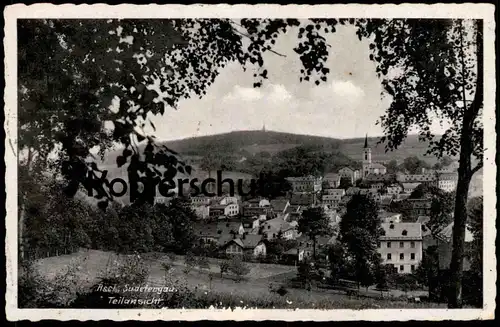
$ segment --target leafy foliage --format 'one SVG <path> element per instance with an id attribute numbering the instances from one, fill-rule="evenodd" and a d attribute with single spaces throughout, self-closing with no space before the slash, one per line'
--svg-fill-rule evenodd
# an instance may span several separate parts
<path id="1" fill-rule="evenodd" d="M 322 207 L 311 207 L 304 210 L 298 221 L 298 231 L 305 234 L 307 236 L 313 241 L 313 258 L 316 258 L 316 243 L 317 237 L 329 235 L 333 232 L 330 227 L 330 222 Z"/>
<path id="2" fill-rule="evenodd" d="M 347 205 L 345 214 L 344 214 L 340 223 L 340 241 L 345 245 L 352 265 L 355 269 L 355 277 L 359 284 L 363 286 L 367 286 L 372 285 L 375 281 L 375 274 L 379 268 L 381 261 L 380 256 L 377 251 L 377 243 L 383 231 L 381 227 L 381 223 L 378 217 L 378 204 L 368 197 L 363 195 L 354 195 Z"/>

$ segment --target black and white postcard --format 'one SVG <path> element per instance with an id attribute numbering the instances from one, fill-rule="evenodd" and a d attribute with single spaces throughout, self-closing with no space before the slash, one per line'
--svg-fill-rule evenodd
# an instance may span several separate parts
<path id="1" fill-rule="evenodd" d="M 359 320 L 466 320 L 494 318 L 496 290 L 496 195 L 495 6 L 487 4 L 317 5 L 88 5 L 16 4 L 5 8 L 5 115 L 7 316 L 9 320 L 261 320 L 312 321 Z"/>

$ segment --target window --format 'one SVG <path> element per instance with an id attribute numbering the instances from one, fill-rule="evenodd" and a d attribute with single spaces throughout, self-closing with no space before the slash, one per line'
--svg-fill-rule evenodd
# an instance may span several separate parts
<path id="1" fill-rule="evenodd" d="M 411 253 L 411 260 L 415 260 L 415 253 Z"/>
<path id="2" fill-rule="evenodd" d="M 414 272 L 415 270 L 415 265 L 411 265 L 411 271 Z"/>
<path id="3" fill-rule="evenodd" d="M 400 260 L 404 260 L 404 253 L 401 253 L 400 256 Z"/>
<path id="4" fill-rule="evenodd" d="M 404 265 L 400 265 L 399 271 L 400 269 L 400 271 L 404 271 Z"/>
<path id="5" fill-rule="evenodd" d="M 391 242 L 387 242 L 387 248 L 391 248 Z"/>
<path id="6" fill-rule="evenodd" d="M 411 248 L 415 248 L 415 242 L 413 241 L 411 241 Z"/>
<path id="7" fill-rule="evenodd" d="M 399 242 L 399 246 L 400 248 L 404 248 L 404 242 Z"/>
<path id="8" fill-rule="evenodd" d="M 380 248 L 381 247 L 381 243 L 379 242 L 377 242 L 377 248 Z"/>
<path id="9" fill-rule="evenodd" d="M 236 254 L 240 254 L 242 253 L 242 249 L 237 245 L 236 244 L 232 244 L 228 247 L 227 252 L 228 253 Z"/>

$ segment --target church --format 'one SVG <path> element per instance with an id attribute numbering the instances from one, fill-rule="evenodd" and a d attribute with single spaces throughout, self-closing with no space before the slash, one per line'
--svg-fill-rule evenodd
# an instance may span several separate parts
<path id="1" fill-rule="evenodd" d="M 370 174 L 379 175 L 383 175 L 387 173 L 387 170 L 385 166 L 381 164 L 372 162 L 371 152 L 371 148 L 368 145 L 368 141 L 367 136 L 366 134 L 365 141 L 363 152 L 362 169 L 363 177 L 365 177 L 369 175 Z"/>

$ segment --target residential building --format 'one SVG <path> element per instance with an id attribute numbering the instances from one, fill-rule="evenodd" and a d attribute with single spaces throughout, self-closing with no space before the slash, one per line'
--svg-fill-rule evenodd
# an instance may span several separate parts
<path id="1" fill-rule="evenodd" d="M 204 205 L 202 206 L 195 206 L 194 209 L 196 216 L 201 219 L 205 219 L 209 218 L 209 206 Z"/>
<path id="2" fill-rule="evenodd" d="M 307 176 L 305 177 L 287 177 L 286 180 L 291 184 L 293 193 L 294 192 L 318 192 L 321 190 L 322 186 L 322 177 Z"/>
<path id="3" fill-rule="evenodd" d="M 345 178 L 350 180 L 352 185 L 353 184 L 354 184 L 357 179 L 359 178 L 358 173 L 359 175 L 359 171 L 352 169 L 349 167 L 342 167 L 338 172 L 341 178 Z"/>
<path id="4" fill-rule="evenodd" d="M 363 150 L 362 169 L 363 173 L 363 177 L 367 176 L 368 174 L 383 175 L 387 173 L 387 170 L 385 166 L 381 164 L 372 162 L 371 152 L 371 148 L 368 145 L 368 140 L 366 135 L 364 148 Z"/>
<path id="5" fill-rule="evenodd" d="M 327 189 L 325 194 L 322 195 L 322 204 L 330 205 L 328 206 L 331 208 L 337 208 L 342 198 L 345 194 L 345 190 L 343 189 Z"/>
<path id="6" fill-rule="evenodd" d="M 191 204 L 193 207 L 200 206 L 206 206 L 210 204 L 211 200 L 211 198 L 206 196 L 194 196 L 190 197 Z"/>
<path id="7" fill-rule="evenodd" d="M 217 218 L 223 216 L 225 216 L 225 210 L 226 206 L 216 205 L 211 205 L 207 208 L 209 208 L 209 217 L 213 218 Z"/>
<path id="8" fill-rule="evenodd" d="M 225 204 L 224 215 L 230 217 L 231 217 L 239 215 L 239 207 L 238 203 L 232 203 L 232 202 L 226 205 Z"/>
<path id="9" fill-rule="evenodd" d="M 391 205 L 393 201 L 393 195 L 381 195 L 380 207 L 382 210 L 386 210 L 386 209 L 390 208 Z"/>
<path id="10" fill-rule="evenodd" d="M 236 234 L 243 235 L 245 231 L 243 225 L 241 221 L 219 221 L 217 224 L 217 229 L 219 234 L 222 235 L 227 235 Z"/>
<path id="11" fill-rule="evenodd" d="M 408 199 L 408 200 L 412 205 L 411 216 L 417 217 L 420 216 L 430 216 L 432 203 L 431 199 L 427 199 L 425 198 L 423 199 Z"/>
<path id="12" fill-rule="evenodd" d="M 270 201 L 270 205 L 274 213 L 278 215 L 279 216 L 284 216 L 288 207 L 290 206 L 290 204 L 289 200 L 285 199 L 275 199 Z"/>
<path id="13" fill-rule="evenodd" d="M 221 235 L 221 234 L 218 233 L 217 224 L 215 223 L 198 223 L 193 226 L 194 231 L 194 234 L 199 238 L 201 242 L 205 244 L 212 243 L 217 244 L 218 241 Z"/>
<path id="14" fill-rule="evenodd" d="M 329 173 L 324 176 L 323 181 L 328 184 L 328 188 L 332 188 L 334 189 L 339 187 L 340 185 L 341 179 L 341 175 L 336 173 Z"/>
<path id="15" fill-rule="evenodd" d="M 316 194 L 314 193 L 293 193 L 290 199 L 290 204 L 296 206 L 294 205 L 305 206 L 311 206 L 316 204 Z"/>
<path id="16" fill-rule="evenodd" d="M 422 259 L 422 237 L 421 224 L 417 223 L 382 223 L 382 227 L 385 233 L 380 238 L 378 246 L 378 252 L 381 254 L 384 264 L 390 264 L 394 266 L 399 273 L 411 273 L 415 271 Z"/>
<path id="17" fill-rule="evenodd" d="M 154 201 L 155 204 L 163 204 L 168 205 L 170 203 L 171 199 L 171 197 L 157 196 L 155 196 Z"/>
<path id="18" fill-rule="evenodd" d="M 348 195 L 352 195 L 359 194 L 360 192 L 360 188 L 358 187 L 350 187 L 346 190 L 345 194 Z"/>
<path id="19" fill-rule="evenodd" d="M 438 174 L 438 188 L 446 192 L 451 192 L 455 191 L 457 185 L 458 179 L 458 174 L 455 172 L 448 172 L 446 173 L 442 173 Z"/>
<path id="20" fill-rule="evenodd" d="M 287 253 L 291 254 L 295 254 L 299 262 L 306 258 L 309 258 L 313 256 L 314 243 L 307 235 L 302 235 L 297 238 L 298 246 Z M 334 235 L 332 236 L 316 237 L 316 253 L 319 253 L 320 250 L 325 247 L 336 242 L 337 236 Z"/>
<path id="21" fill-rule="evenodd" d="M 378 182 L 376 183 L 375 183 L 371 185 L 370 186 L 371 189 L 374 189 L 380 192 L 383 188 L 384 189 L 385 184 L 383 183 Z"/>
<path id="22" fill-rule="evenodd" d="M 265 235 L 265 239 L 271 240 L 277 237 L 280 231 L 281 231 L 283 238 L 288 239 L 295 239 L 298 234 L 296 228 L 296 222 L 291 223 L 283 220 L 279 218 L 268 220 L 264 222 L 259 226 L 259 230 L 260 234 Z"/>
<path id="23" fill-rule="evenodd" d="M 255 257 L 260 256 L 266 256 L 266 246 L 263 240 L 262 235 L 244 234 L 243 235 L 234 237 L 230 239 L 225 240 L 224 244 L 221 244 L 221 248 L 226 254 L 231 255 L 247 255 Z"/>
<path id="24" fill-rule="evenodd" d="M 248 204 L 243 206 L 241 210 L 241 213 L 243 217 L 251 217 L 256 216 L 267 215 L 268 211 L 268 208 L 257 206 L 253 206 Z"/>
<path id="25" fill-rule="evenodd" d="M 384 223 L 400 223 L 402 214 L 401 213 L 397 213 L 385 211 L 379 211 L 378 216 L 379 219 Z"/>
<path id="26" fill-rule="evenodd" d="M 394 174 L 386 174 L 388 173 L 381 175 L 382 174 L 377 174 L 369 173 L 368 175 L 363 177 L 363 181 L 370 182 L 368 183 L 381 182 L 389 183 L 397 181 L 396 180 L 396 178 Z"/>
<path id="27" fill-rule="evenodd" d="M 422 183 L 416 182 L 418 183 L 402 183 L 403 191 L 405 193 L 410 194 Z"/>
<path id="28" fill-rule="evenodd" d="M 435 174 L 407 174 L 399 172 L 397 173 L 396 174 L 396 180 L 401 183 L 435 183 L 436 179 L 437 179 Z"/>
<path id="29" fill-rule="evenodd" d="M 401 185 L 397 184 L 394 184 L 387 186 L 386 190 L 388 195 L 395 195 L 401 193 L 403 191 L 403 187 Z"/>
<path id="30" fill-rule="evenodd" d="M 453 222 L 446 226 L 439 232 L 435 236 L 437 240 L 439 268 L 442 270 L 448 270 L 450 265 L 453 245 L 452 237 L 453 231 Z M 465 241 L 465 253 L 469 252 L 472 242 L 474 238 L 473 234 L 470 229 L 470 226 L 466 226 Z M 470 270 L 471 266 L 471 263 L 467 255 L 466 257 L 465 255 L 464 260 L 463 270 L 466 271 Z"/>
<path id="31" fill-rule="evenodd" d="M 240 197 L 238 196 L 224 196 L 219 202 L 220 206 L 221 205 L 238 204 L 240 200 Z"/>

